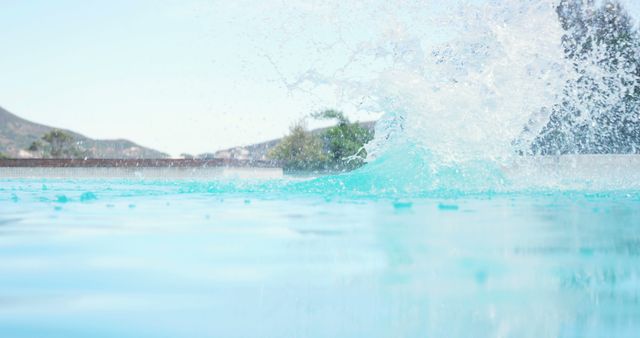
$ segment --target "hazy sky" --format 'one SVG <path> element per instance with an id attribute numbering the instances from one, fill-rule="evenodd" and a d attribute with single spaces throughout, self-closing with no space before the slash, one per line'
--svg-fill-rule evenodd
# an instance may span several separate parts
<path id="1" fill-rule="evenodd" d="M 199 153 L 283 136 L 292 122 L 304 115 L 328 107 L 344 108 L 355 119 L 365 120 L 376 116 L 363 113 L 355 103 L 348 104 L 332 90 L 319 90 L 309 93 L 289 89 L 285 86 L 306 70 L 312 69 L 324 73 L 339 72 L 340 66 L 348 63 L 354 47 L 400 25 L 406 29 L 422 29 L 427 36 L 439 37 L 432 23 L 419 17 L 424 13 L 438 11 L 445 5 L 440 1 L 429 4 L 419 1 L 375 1 L 233 0 L 1 0 L 0 5 L 0 92 L 0 105 L 20 116 L 41 123 L 71 129 L 95 138 L 124 138 L 177 155 L 182 152 Z"/>
<path id="2" fill-rule="evenodd" d="M 311 64 L 310 51 L 297 55 L 312 36 L 299 36 L 301 22 L 323 21 L 321 8 L 306 8 L 303 1 L 295 11 L 289 1 L 124 0 L 40 0 L 18 1 L 0 1 L 0 42 L 3 48 L 0 58 L 0 105 L 22 117 L 45 124 L 67 128 L 97 138 L 125 138 L 175 154 L 182 152 L 198 153 L 278 137 L 284 134 L 291 123 L 303 115 L 324 107 L 337 106 L 337 101 L 289 91 L 281 79 L 281 72 L 292 74 Z M 297 18 L 287 18 L 292 13 L 296 13 Z M 315 34 L 311 28 L 306 34 Z"/>

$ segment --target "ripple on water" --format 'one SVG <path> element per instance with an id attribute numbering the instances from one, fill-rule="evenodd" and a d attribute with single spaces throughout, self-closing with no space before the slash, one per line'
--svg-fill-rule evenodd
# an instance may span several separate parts
<path id="1" fill-rule="evenodd" d="M 70 202 L 70 198 L 69 198 L 65 195 L 57 195 L 56 198 L 56 202 L 59 203 L 66 203 Z"/>
<path id="2" fill-rule="evenodd" d="M 84 192 L 80 197 L 80 201 L 83 202 L 87 202 L 97 200 L 97 196 L 93 193 L 91 192 Z"/>

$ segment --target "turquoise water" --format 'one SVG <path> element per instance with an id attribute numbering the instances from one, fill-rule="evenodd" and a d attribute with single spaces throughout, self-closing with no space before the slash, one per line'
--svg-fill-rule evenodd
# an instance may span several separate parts
<path id="1" fill-rule="evenodd" d="M 374 337 L 637 337 L 640 330 L 640 191 L 579 192 L 551 191 L 498 193 L 364 194 L 325 187 L 340 177 L 304 182 L 193 182 L 181 181 L 159 182 L 105 180 L 0 180 L 0 337 Z"/>
<path id="2" fill-rule="evenodd" d="M 558 146 L 568 154 L 637 148 L 618 133 L 633 133 L 637 101 L 629 99 L 639 89 L 636 68 L 628 65 L 628 53 L 602 46 L 595 30 L 565 30 L 558 19 L 557 0 L 448 2 L 400 1 L 365 6 L 359 1 L 286 6 L 262 11 L 265 20 L 283 28 L 246 34 L 278 48 L 251 48 L 274 67 L 272 82 L 297 102 L 301 92 L 313 100 L 301 105 L 314 109 L 327 106 L 377 117 L 374 140 L 365 145 L 367 165 L 355 172 L 312 179 L 191 181 L 0 179 L 0 338 L 181 338 L 288 337 L 294 338 L 533 337 L 640 337 L 640 180 L 637 157 L 535 157 L 534 144 L 556 112 L 568 114 L 570 124 L 559 126 Z M 268 114 L 279 114 L 276 103 L 262 119 L 241 119 L 232 129 L 241 134 L 244 127 L 279 122 Z M 268 65 L 246 63 L 248 75 Z M 259 22 L 261 17 L 238 17 L 236 22 Z M 591 8 L 573 13 L 591 16 Z M 297 52 L 307 46 L 309 58 Z"/>

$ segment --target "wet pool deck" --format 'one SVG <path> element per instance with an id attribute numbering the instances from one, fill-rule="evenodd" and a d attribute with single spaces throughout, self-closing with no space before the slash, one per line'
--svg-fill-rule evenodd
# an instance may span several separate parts
<path id="1" fill-rule="evenodd" d="M 283 170 L 276 163 L 264 161 L 249 161 L 218 159 L 206 160 L 184 159 L 48 159 L 9 159 L 0 161 L 0 178 L 113 178 L 136 179 L 217 179 L 221 178 L 236 179 L 275 179 L 283 176 Z"/>

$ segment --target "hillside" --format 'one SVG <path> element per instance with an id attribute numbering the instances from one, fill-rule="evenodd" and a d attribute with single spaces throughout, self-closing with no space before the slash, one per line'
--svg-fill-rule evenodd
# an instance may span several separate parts
<path id="1" fill-rule="evenodd" d="M 0 107 L 0 153 L 7 155 L 9 157 L 17 158 L 28 157 L 30 154 L 24 151 L 35 141 L 40 139 L 44 134 L 58 128 L 42 125 L 28 121 L 17 116 Z M 133 159 L 166 158 L 167 154 L 152 149 L 146 148 L 124 139 L 110 140 L 96 140 L 68 130 L 61 129 L 74 137 L 78 144 L 91 153 L 93 158 L 114 158 Z"/>

